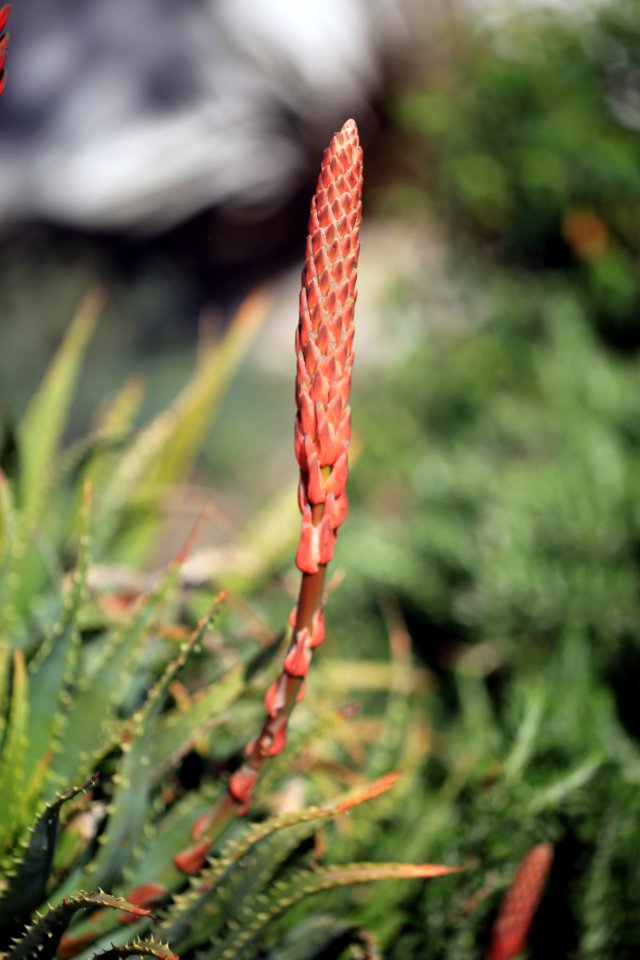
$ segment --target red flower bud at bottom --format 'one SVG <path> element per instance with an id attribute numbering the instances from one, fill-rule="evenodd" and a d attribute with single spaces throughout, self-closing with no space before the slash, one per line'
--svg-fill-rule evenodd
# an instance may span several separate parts
<path id="1" fill-rule="evenodd" d="M 319 608 L 314 614 L 312 622 L 312 632 L 310 642 L 310 647 L 313 649 L 321 645 L 325 638 L 326 631 L 323 608 Z"/>
<path id="2" fill-rule="evenodd" d="M 256 771 L 244 764 L 231 776 L 229 784 L 229 791 L 236 802 L 244 806 L 249 802 L 256 782 L 257 776 Z"/>
<path id="3" fill-rule="evenodd" d="M 296 559 L 296 564 L 302 573 L 316 573 L 321 565 L 326 565 L 333 557 L 334 552 L 335 536 L 329 516 L 322 518 L 316 527 L 312 524 L 311 509 L 308 505 L 304 508 L 301 534 Z"/>
<path id="4" fill-rule="evenodd" d="M 301 678 L 306 676 L 311 660 L 310 643 L 311 640 L 308 628 L 304 628 L 295 634 L 289 651 L 284 662 L 284 669 L 288 675 L 297 678 Z"/>
<path id="5" fill-rule="evenodd" d="M 205 840 L 200 843 L 179 853 L 173 858 L 173 862 L 177 869 L 181 872 L 189 875 L 197 873 L 204 865 L 206 861 L 208 853 L 211 847 L 211 840 Z"/>
<path id="6" fill-rule="evenodd" d="M 270 686 L 265 697 L 265 707 L 270 718 L 275 718 L 284 706 L 286 693 L 286 676 L 281 674 L 279 678 Z"/>
<path id="7" fill-rule="evenodd" d="M 259 745 L 261 754 L 266 757 L 273 757 L 283 751 L 286 745 L 288 719 L 285 715 L 273 721 L 269 726 L 262 734 L 259 739 Z"/>

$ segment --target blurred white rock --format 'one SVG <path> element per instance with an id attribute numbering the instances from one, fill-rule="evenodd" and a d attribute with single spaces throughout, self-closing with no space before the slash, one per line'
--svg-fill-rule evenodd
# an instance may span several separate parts
<path id="1" fill-rule="evenodd" d="M 383 57 L 411 42 L 411 11 L 415 14 L 416 0 L 196 0 L 111 0 L 107 3 L 88 0 L 31 0 L 13 6 L 6 92 L 0 105 L 0 225 L 37 218 L 82 228 L 158 233 L 216 204 L 271 210 L 300 182 L 333 131 L 351 114 L 365 125 L 370 117 L 369 101 L 381 83 Z"/>

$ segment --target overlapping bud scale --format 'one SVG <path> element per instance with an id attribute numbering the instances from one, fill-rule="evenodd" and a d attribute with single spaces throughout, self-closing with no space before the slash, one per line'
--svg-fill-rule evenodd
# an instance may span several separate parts
<path id="1" fill-rule="evenodd" d="M 233 801 L 247 809 L 263 762 L 285 749 L 289 710 L 304 694 L 304 682 L 315 648 L 323 642 L 325 630 L 321 596 L 325 565 L 333 558 L 337 530 L 347 515 L 347 453 L 350 437 L 350 390 L 353 355 L 354 316 L 362 189 L 362 155 L 355 121 L 349 120 L 334 136 L 323 157 L 316 192 L 312 200 L 300 297 L 299 322 L 295 339 L 297 363 L 296 380 L 297 413 L 294 438 L 295 453 L 300 467 L 299 504 L 302 515 L 302 529 L 295 562 L 303 574 L 299 604 L 291 613 L 292 640 L 280 674 L 265 696 L 266 719 L 259 737 L 247 746 L 244 764 L 230 779 L 229 792 Z M 309 591 L 314 597 L 312 605 L 308 603 Z M 316 590 L 310 580 L 317 579 Z"/>
<path id="2" fill-rule="evenodd" d="M 332 559 L 337 532 L 346 515 L 347 450 L 350 437 L 350 417 L 349 400 L 353 354 L 354 316 L 362 189 L 362 155 L 355 121 L 348 121 L 334 137 L 324 154 L 315 195 L 312 201 L 300 298 L 300 317 L 295 342 L 297 356 L 295 450 L 301 473 L 299 500 L 303 523 L 296 562 L 302 573 L 313 573 Z M 321 517 L 314 517 L 313 507 L 323 505 Z"/>

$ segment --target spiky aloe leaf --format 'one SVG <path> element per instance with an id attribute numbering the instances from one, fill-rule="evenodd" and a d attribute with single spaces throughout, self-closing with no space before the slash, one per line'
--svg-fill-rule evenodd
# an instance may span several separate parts
<path id="1" fill-rule="evenodd" d="M 27 777 L 31 776 L 39 764 L 49 765 L 50 759 L 58 753 L 67 727 L 73 702 L 73 693 L 78 680 L 80 636 L 79 620 L 86 594 L 87 577 L 89 566 L 89 547 L 88 526 L 89 494 L 87 487 L 85 494 L 83 527 L 84 531 L 81 537 L 78 560 L 69 592 L 65 599 L 60 617 L 52 632 L 30 664 L 29 673 L 30 706 L 28 731 L 29 747 L 27 769 Z"/>
<path id="2" fill-rule="evenodd" d="M 14 476 L 17 471 L 19 458 L 17 438 L 15 430 L 15 425 L 12 418 L 6 411 L 2 410 L 0 413 L 0 470 L 6 471 L 9 476 Z"/>
<path id="3" fill-rule="evenodd" d="M 333 889 L 340 886 L 359 884 L 388 879 L 431 879 L 457 872 L 460 868 L 434 864 L 361 863 L 327 866 L 317 869 L 302 870 L 275 884 L 269 893 L 246 905 L 238 924 L 229 929 L 226 935 L 209 950 L 202 953 L 198 960 L 244 960 L 257 940 L 282 913 L 301 901 L 315 894 Z"/>
<path id="4" fill-rule="evenodd" d="M 144 394 L 144 386 L 139 378 L 133 376 L 124 385 L 114 398 L 98 416 L 97 433 L 103 436 L 120 437 L 124 443 L 130 436 L 135 418 L 139 410 Z M 118 463 L 118 457 L 114 456 L 116 449 L 108 449 L 103 451 L 88 464 L 86 475 L 95 490 L 108 490 Z"/>
<path id="5" fill-rule="evenodd" d="M 238 561 L 231 557 L 224 571 L 224 583 L 235 593 L 249 593 L 261 585 L 264 580 L 281 566 L 284 558 L 295 548 L 299 532 L 299 513 L 296 494 L 297 482 L 274 495 L 266 507 L 259 513 L 240 534 L 236 541 Z"/>
<path id="6" fill-rule="evenodd" d="M 565 797 L 582 788 L 593 779 L 595 775 L 606 761 L 600 752 L 589 757 L 569 773 L 558 778 L 550 784 L 538 789 L 532 793 L 529 804 L 529 810 L 535 816 L 548 807 L 559 807 Z"/>
<path id="7" fill-rule="evenodd" d="M 189 791 L 181 797 L 168 809 L 159 804 L 157 808 L 152 830 L 145 838 L 140 857 L 134 865 L 129 881 L 133 889 L 152 881 L 158 886 L 170 892 L 184 885 L 184 874 L 178 871 L 172 861 L 172 857 L 191 843 L 194 823 L 205 813 L 218 794 L 209 789 L 202 789 L 198 791 Z"/>
<path id="8" fill-rule="evenodd" d="M 155 585 L 137 604 L 130 618 L 110 637 L 102 641 L 100 650 L 92 663 L 87 664 L 79 681 L 66 736 L 65 750 L 54 757 L 53 770 L 61 780 L 77 779 L 87 771 L 94 768 L 105 752 L 118 744 L 114 741 L 122 732 L 122 723 L 116 718 L 127 680 L 132 674 L 142 648 L 178 582 L 181 566 L 188 547 L 188 543 L 171 563 Z M 93 723 L 86 723 L 86 717 L 92 717 Z"/>
<path id="9" fill-rule="evenodd" d="M 28 683 L 24 655 L 20 650 L 14 652 L 10 707 L 0 759 L 0 810 L 3 814 L 0 818 L 0 858 L 12 839 L 20 821 L 21 806 L 25 782 L 25 761 L 27 750 L 27 735 L 29 710 L 28 695 Z"/>
<path id="10" fill-rule="evenodd" d="M 275 949 L 270 952 L 270 960 L 317 960 L 317 958 L 336 958 L 343 955 L 343 951 L 350 946 L 360 945 L 363 941 L 363 934 L 352 924 L 341 923 L 331 916 L 319 915 L 310 917 L 298 924 L 291 930 L 286 933 Z"/>
<path id="11" fill-rule="evenodd" d="M 169 763 L 173 763 L 206 730 L 223 721 L 227 709 L 235 702 L 245 688 L 245 665 L 241 664 L 228 671 L 192 696 L 186 708 L 172 711 L 160 718 L 153 743 L 151 763 L 154 769 L 161 769 Z"/>
<path id="12" fill-rule="evenodd" d="M 156 960 L 180 960 L 177 954 L 172 951 L 168 945 L 152 939 L 146 939 L 136 938 L 133 942 L 120 946 L 115 946 L 107 950 L 94 955 L 95 960 L 124 960 L 124 958 L 142 956 L 156 958 Z"/>
<path id="13" fill-rule="evenodd" d="M 0 897 L 0 929 L 8 924 L 21 924 L 27 920 L 31 912 L 43 899 L 52 864 L 56 841 L 60 809 L 64 804 L 92 785 L 96 778 L 95 776 L 83 784 L 72 787 L 56 797 L 54 801 L 46 805 L 36 820 L 35 824 L 28 837 L 22 842 L 18 851 L 14 852 L 12 864 L 5 878 L 7 885 L 5 891 Z"/>
<path id="14" fill-rule="evenodd" d="M 205 811 L 212 800 L 211 791 L 188 791 L 169 810 L 165 810 L 160 798 L 155 798 L 153 822 L 137 852 L 137 856 L 127 880 L 127 886 L 122 892 L 128 901 L 148 907 L 167 901 L 176 890 L 184 886 L 184 874 L 180 873 L 172 863 L 172 855 L 188 843 L 194 823 Z M 93 945 L 95 949 L 124 944 L 131 936 L 131 931 L 115 930 L 110 917 L 98 918 L 89 917 L 75 925 L 71 933 L 64 938 L 62 945 L 67 952 L 81 953 L 89 945 Z"/>
<path id="15" fill-rule="evenodd" d="M 16 523 L 16 511 L 12 493 L 10 483 L 4 471 L 0 467 L 0 559 L 5 560 L 8 553 Z"/>
<path id="16" fill-rule="evenodd" d="M 127 738 L 122 745 L 123 756 L 120 768 L 114 780 L 114 794 L 106 828 L 100 839 L 100 851 L 89 869 L 92 880 L 100 886 L 112 886 L 131 859 L 134 848 L 140 843 L 142 830 L 149 812 L 148 800 L 151 784 L 150 757 L 157 719 L 163 706 L 170 685 L 195 651 L 199 648 L 219 605 L 219 598 L 207 615 L 202 619 L 175 659 L 169 663 L 163 675 L 150 692 L 144 704 L 131 719 Z"/>
<path id="17" fill-rule="evenodd" d="M 0 639 L 0 758 L 2 754 L 2 748 L 7 721 L 6 716 L 8 708 L 9 698 L 9 692 L 10 652 L 7 644 Z"/>
<path id="18" fill-rule="evenodd" d="M 98 425 L 100 429 L 109 433 L 124 433 L 130 429 L 139 410 L 144 394 L 144 385 L 140 378 L 134 375 L 128 379 L 116 394 L 98 414 Z"/>
<path id="19" fill-rule="evenodd" d="M 360 790 L 352 792 L 333 804 L 308 808 L 294 813 L 284 814 L 251 826 L 239 840 L 227 844 L 219 857 L 212 860 L 186 893 L 177 896 L 162 925 L 163 935 L 172 942 L 186 941 L 189 946 L 216 933 L 237 914 L 246 898 L 256 891 L 260 893 L 264 884 L 293 849 L 314 832 L 319 824 L 382 794 L 393 787 L 399 777 L 395 774 L 389 774 Z M 273 842 L 284 832 L 286 837 L 278 846 Z M 196 828 L 196 840 L 200 839 Z"/>
<path id="20" fill-rule="evenodd" d="M 38 916 L 36 920 L 6 953 L 6 960 L 53 960 L 61 938 L 76 913 L 81 910 L 92 907 L 101 907 L 123 911 L 137 917 L 147 917 L 151 915 L 149 910 L 134 905 L 121 898 L 110 896 L 99 891 L 95 893 L 81 893 L 74 897 L 64 900 L 57 906 Z"/>
<path id="21" fill-rule="evenodd" d="M 99 457 L 122 449 L 126 436 L 126 432 L 119 430 L 115 431 L 102 428 L 83 437 L 65 450 L 56 467 L 55 474 L 61 486 L 68 485 L 72 490 L 77 489 L 80 480 L 91 464 Z"/>
<path id="22" fill-rule="evenodd" d="M 56 545 L 61 544 L 72 534 L 77 532 L 77 518 L 80 512 L 82 500 L 83 478 L 89 478 L 91 465 L 123 448 L 128 435 L 123 432 L 113 432 L 100 429 L 81 438 L 65 451 L 58 461 L 53 472 L 53 484 L 55 491 L 57 508 L 55 517 L 48 518 L 47 528 L 50 529 L 50 539 Z"/>
<path id="23" fill-rule="evenodd" d="M 52 465 L 66 419 L 73 389 L 83 355 L 104 300 L 102 292 L 94 289 L 84 298 L 39 390 L 35 395 L 19 427 L 19 435 L 21 462 L 20 485 L 20 500 L 26 524 L 30 525 L 38 516 L 44 502 L 45 492 L 51 476 Z"/>
<path id="24" fill-rule="evenodd" d="M 137 560 L 145 555 L 155 530 L 155 514 L 159 500 L 169 488 L 188 474 L 205 432 L 209 429 L 213 412 L 251 344 L 266 314 L 265 297 L 254 295 L 243 304 L 219 343 L 209 347 L 201 358 L 193 378 L 174 403 L 139 434 L 121 459 L 117 469 L 102 498 L 97 529 L 98 545 L 102 552 L 117 536 L 120 554 Z M 131 510 L 137 513 L 135 525 L 128 525 L 125 518 Z"/>
<path id="25" fill-rule="evenodd" d="M 25 536 L 16 507 L 12 486 L 4 472 L 0 469 L 0 558 L 1 562 L 0 567 L 0 637 L 9 642 L 16 620 L 14 597 L 16 590 L 17 567 L 24 547 Z"/>
<path id="26" fill-rule="evenodd" d="M 131 380 L 123 389 L 92 432 L 79 440 L 64 452 L 56 468 L 54 478 L 58 508 L 54 523 L 48 522 L 52 529 L 52 537 L 56 543 L 62 543 L 75 529 L 74 519 L 78 515 L 81 502 L 83 479 L 91 484 L 93 489 L 108 489 L 113 467 L 131 434 L 132 422 L 140 402 L 142 393 L 140 383 Z"/>

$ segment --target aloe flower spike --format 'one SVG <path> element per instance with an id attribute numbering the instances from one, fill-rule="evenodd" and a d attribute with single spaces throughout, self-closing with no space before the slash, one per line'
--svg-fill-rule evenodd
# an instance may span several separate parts
<path id="1" fill-rule="evenodd" d="M 490 945 L 484 960 L 512 960 L 521 955 L 526 946 L 528 934 L 541 898 L 547 878 L 553 862 L 554 848 L 550 843 L 543 842 L 536 845 L 523 857 L 513 880 L 505 896 L 492 932 Z"/>
<path id="2" fill-rule="evenodd" d="M 326 566 L 333 557 L 338 528 L 344 520 L 348 509 L 346 490 L 350 428 L 349 402 L 353 359 L 354 316 L 362 202 L 362 155 L 356 123 L 349 119 L 333 138 L 323 157 L 311 208 L 300 297 L 299 322 L 295 339 L 297 365 L 296 382 L 297 413 L 294 436 L 295 453 L 300 467 L 299 503 L 302 516 L 302 529 L 295 561 L 302 574 L 298 602 L 291 615 L 293 638 L 280 675 L 264 697 L 267 715 L 259 736 L 247 746 L 244 763 L 230 780 L 229 793 L 233 802 L 246 810 L 265 759 L 281 752 L 286 744 L 288 719 L 296 701 L 302 697 L 313 650 L 324 640 L 323 591 Z"/>
<path id="3" fill-rule="evenodd" d="M 6 4 L 0 8 L 0 95 L 2 94 L 5 84 L 5 66 L 7 49 L 8 49 L 9 34 L 5 32 L 11 8 L 11 4 Z"/>

